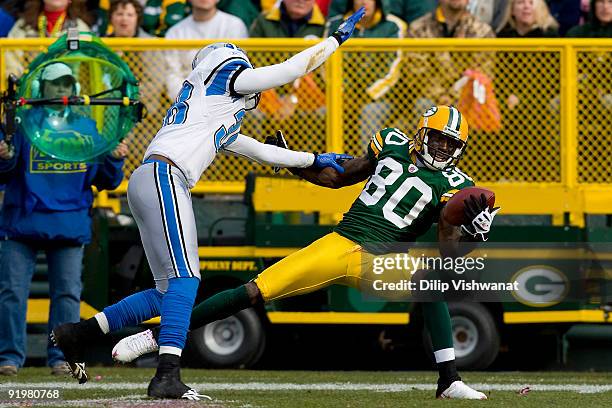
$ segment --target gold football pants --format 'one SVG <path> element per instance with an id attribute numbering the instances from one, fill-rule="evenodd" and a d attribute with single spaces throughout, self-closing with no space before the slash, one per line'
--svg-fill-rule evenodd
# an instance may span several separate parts
<path id="1" fill-rule="evenodd" d="M 255 280 L 265 302 L 292 296 L 309 293 L 333 284 L 339 284 L 359 288 L 361 278 L 363 248 L 359 245 L 333 231 L 308 246 L 286 257 L 260 273 Z"/>

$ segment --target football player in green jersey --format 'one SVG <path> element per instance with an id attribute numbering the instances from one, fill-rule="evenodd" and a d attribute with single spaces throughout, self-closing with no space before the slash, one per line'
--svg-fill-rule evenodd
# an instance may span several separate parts
<path id="1" fill-rule="evenodd" d="M 410 138 L 396 128 L 386 128 L 373 136 L 366 155 L 343 162 L 344 174 L 332 169 L 321 171 L 294 169 L 294 173 L 313 183 L 332 188 L 338 188 L 369 179 L 359 196 L 333 232 L 279 261 L 259 274 L 256 279 L 237 288 L 220 292 L 196 306 L 192 312 L 191 328 L 197 328 L 214 321 L 228 317 L 243 309 L 282 298 L 309 293 L 333 284 L 342 284 L 359 289 L 364 277 L 363 260 L 374 243 L 378 253 L 384 252 L 386 243 L 413 242 L 437 221 L 439 242 L 472 242 L 486 240 L 496 210 L 491 211 L 485 201 L 473 199 L 466 208 L 466 224 L 458 227 L 448 224 L 440 214 L 445 203 L 458 190 L 473 185 L 473 181 L 455 167 L 466 147 L 468 135 L 467 121 L 455 107 L 437 106 L 427 110 L 420 119 L 417 134 Z M 461 381 L 456 369 L 450 318 L 446 302 L 424 302 L 422 306 L 425 323 L 430 333 L 439 375 L 436 398 L 487 399 L 484 394 L 471 388 Z M 113 359 L 128 362 L 143 354 L 157 350 L 156 328 L 122 339 L 113 350 Z M 282 134 L 278 134 L 278 145 L 286 147 Z"/>

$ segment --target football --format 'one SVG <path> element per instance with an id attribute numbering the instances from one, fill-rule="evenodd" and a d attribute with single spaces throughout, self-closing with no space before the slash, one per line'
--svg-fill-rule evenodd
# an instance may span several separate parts
<path id="1" fill-rule="evenodd" d="M 472 195 L 479 200 L 480 195 L 484 194 L 487 200 L 487 203 L 490 208 L 493 208 L 495 204 L 495 194 L 490 190 L 479 187 L 469 187 L 461 190 L 454 194 L 448 202 L 443 210 L 442 215 L 447 222 L 453 225 L 458 226 L 464 224 L 464 208 L 465 206 L 464 201 L 468 199 L 470 195 Z"/>

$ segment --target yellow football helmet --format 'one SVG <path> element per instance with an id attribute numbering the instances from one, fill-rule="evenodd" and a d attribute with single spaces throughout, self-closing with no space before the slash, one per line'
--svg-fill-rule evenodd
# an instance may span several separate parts
<path id="1" fill-rule="evenodd" d="M 444 170 L 456 166 L 467 146 L 468 134 L 468 125 L 467 120 L 454 106 L 435 106 L 428 109 L 421 117 L 418 124 L 418 130 L 415 136 L 414 151 L 425 166 L 433 170 Z"/>

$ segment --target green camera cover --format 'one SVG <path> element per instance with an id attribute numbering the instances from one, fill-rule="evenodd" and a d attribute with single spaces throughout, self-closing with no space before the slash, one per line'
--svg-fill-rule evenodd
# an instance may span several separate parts
<path id="1" fill-rule="evenodd" d="M 91 33 L 80 32 L 78 40 L 80 46 L 75 50 L 70 50 L 66 33 L 49 47 L 47 52 L 40 55 L 32 62 L 18 84 L 17 97 L 27 102 L 17 108 L 17 121 L 21 130 L 35 147 L 44 153 L 65 161 L 95 161 L 114 149 L 139 119 L 139 105 L 131 102 L 138 100 L 138 82 L 125 62 Z M 56 103 L 52 104 L 50 99 L 55 99 Z M 57 104 L 58 98 L 64 103 Z"/>

